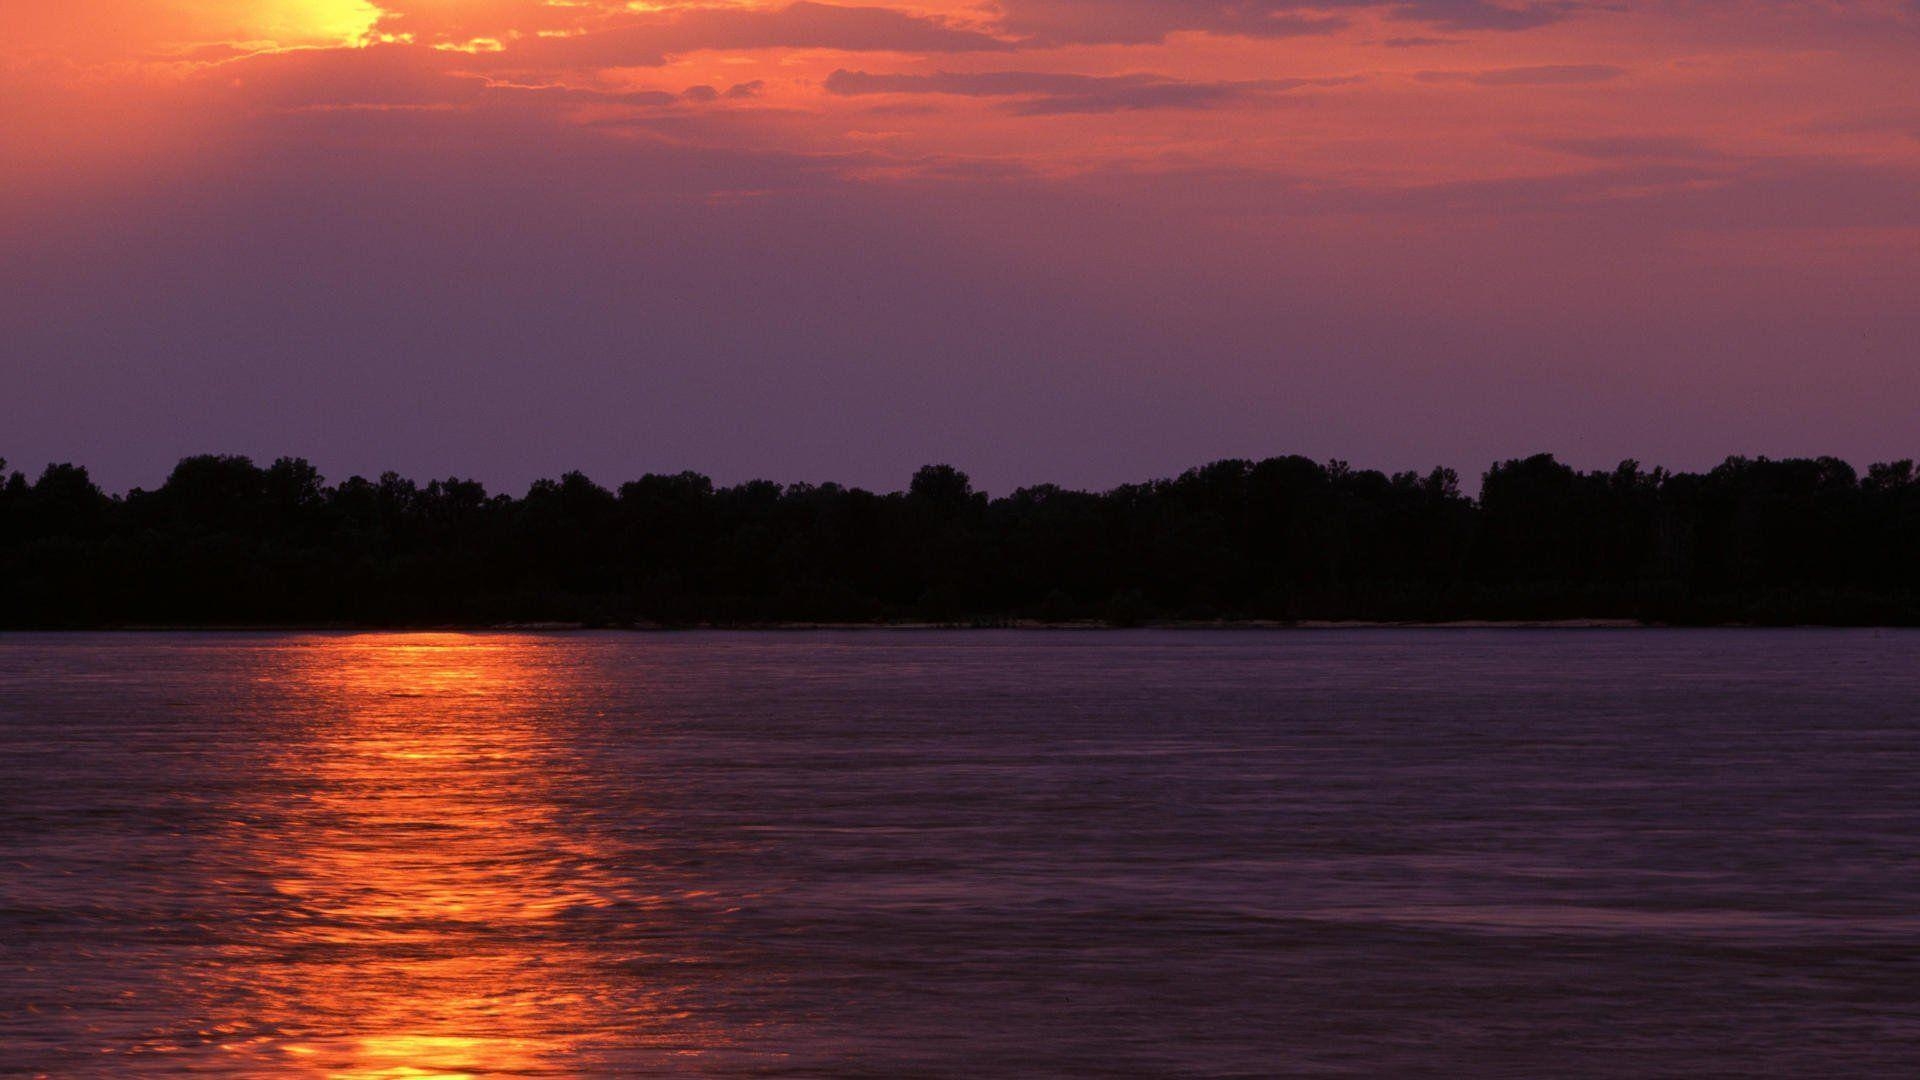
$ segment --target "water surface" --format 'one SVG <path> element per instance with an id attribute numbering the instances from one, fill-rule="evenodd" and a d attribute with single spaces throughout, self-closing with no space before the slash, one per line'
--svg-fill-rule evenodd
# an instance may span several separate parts
<path id="1" fill-rule="evenodd" d="M 1920 1076 L 1920 634 L 1864 631 L 1331 631 L 600 635 L 0 635 L 0 1073 L 61 1076 L 1124 1075 L 1249 1076 Z"/>

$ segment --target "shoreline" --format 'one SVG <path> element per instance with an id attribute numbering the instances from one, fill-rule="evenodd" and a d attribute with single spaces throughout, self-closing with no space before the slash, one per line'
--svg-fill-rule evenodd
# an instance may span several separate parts
<path id="1" fill-rule="evenodd" d="M 305 623 L 270 624 L 147 624 L 52 628 L 0 628 L 0 637 L 11 634 L 148 633 L 185 634 L 205 633 L 470 634 L 560 634 L 589 633 L 676 634 L 692 633 L 989 632 L 999 631 L 1112 632 L 1148 630 L 1194 632 L 1411 630 L 1436 631 L 1497 630 L 1629 631 L 1634 630 L 1779 630 L 1788 629 L 1889 630 L 1914 629 L 1896 624 L 1850 624 L 1660 623 L 1629 619 L 1575 618 L 1544 620 L 1492 620 L 1480 619 L 1425 621 L 1339 620 L 1185 620 L 1145 621 L 1128 627 L 1100 621 L 1011 620 L 996 622 L 765 622 L 730 624 L 646 624 L 598 626 L 575 622 L 469 623 L 398 625 Z"/>

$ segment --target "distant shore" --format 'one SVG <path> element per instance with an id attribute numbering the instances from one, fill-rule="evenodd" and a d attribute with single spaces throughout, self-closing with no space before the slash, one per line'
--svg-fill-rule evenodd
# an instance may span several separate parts
<path id="1" fill-rule="evenodd" d="M 660 634 L 731 632 L 750 633 L 807 632 L 985 632 L 1000 631 L 1117 632 L 1145 630 L 1206 632 L 1257 631 L 1428 630 L 1571 630 L 1724 629 L 1903 629 L 1896 625 L 1850 624 L 1658 623 L 1627 619 L 1587 618 L 1583 619 L 1410 621 L 1332 620 L 1148 621 L 1128 626 L 1092 621 L 1011 620 L 1000 622 L 760 622 L 733 624 L 666 624 L 594 625 L 572 622 L 391 625 L 349 624 L 234 624 L 212 625 L 168 624 L 0 630 L 0 635 L 28 633 L 383 633 L 406 634 L 453 633 L 637 633 Z"/>
<path id="2" fill-rule="evenodd" d="M 1580 472 L 1544 454 L 1492 465 L 1471 499 L 1451 469 L 1389 474 L 1298 457 L 1222 461 L 1097 493 L 1041 484 L 992 498 L 948 464 L 918 469 L 904 491 L 880 493 L 834 484 L 715 483 L 701 474 L 647 475 L 607 489 L 579 472 L 533 483 L 523 497 L 489 492 L 476 481 L 351 477 L 329 485 L 310 462 L 207 455 L 181 460 L 161 488 L 107 495 L 79 465 L 50 466 L 36 481 L 16 472 L 0 480 L 0 624 L 19 628 L 655 630 L 1200 629 L 1608 629 L 1650 626 L 1920 626 L 1920 470 L 1907 460 L 1856 470 L 1841 459 L 1732 459 L 1704 474 L 1646 470 L 1631 460 L 1610 471 Z"/>

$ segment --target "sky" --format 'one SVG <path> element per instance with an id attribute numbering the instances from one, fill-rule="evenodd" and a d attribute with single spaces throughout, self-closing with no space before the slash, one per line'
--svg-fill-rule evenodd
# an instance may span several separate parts
<path id="1" fill-rule="evenodd" d="M 506 491 L 575 468 L 611 485 L 649 471 L 900 488 L 919 464 L 950 461 L 994 493 L 1041 481 L 1103 488 L 1220 458 L 1298 453 L 1390 469 L 1451 465 L 1474 477 L 1492 461 L 1546 450 L 1585 468 L 1639 461 L 1695 469 L 1734 455 L 1836 454 L 1859 463 L 1920 455 L 1920 3 L 1913 0 L 1319 0 L 940 0 L 835 4 L 770 0 L 9 0 L 0 7 L 0 452 L 15 469 L 78 461 L 110 490 L 156 485 L 183 454 L 305 455 L 329 475 L 471 476 Z"/>

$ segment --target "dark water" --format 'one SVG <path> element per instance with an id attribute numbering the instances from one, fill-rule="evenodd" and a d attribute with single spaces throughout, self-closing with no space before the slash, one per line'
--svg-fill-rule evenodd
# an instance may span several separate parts
<path id="1" fill-rule="evenodd" d="M 1360 632 L 591 636 L 7 636 L 0 650 L 0 1072 L 25 1075 L 386 1077 L 499 1075 L 1920 1076 L 1920 634 L 1882 632 Z"/>

